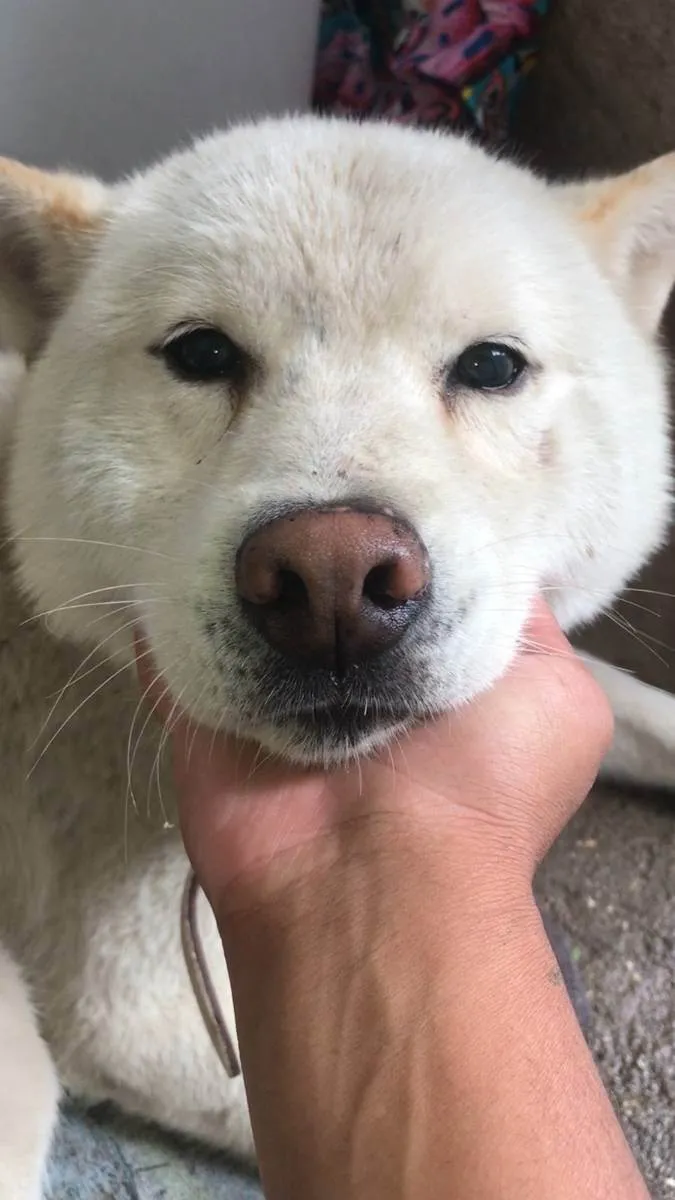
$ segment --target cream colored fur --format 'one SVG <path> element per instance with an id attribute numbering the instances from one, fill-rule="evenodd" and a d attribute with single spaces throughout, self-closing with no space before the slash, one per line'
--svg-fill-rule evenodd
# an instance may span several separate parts
<path id="1" fill-rule="evenodd" d="M 295 757 L 333 760 L 391 737 L 401 726 L 377 729 L 358 746 L 320 745 L 303 734 L 266 689 L 267 651 L 241 619 L 234 592 L 234 555 L 250 523 L 277 505 L 334 502 L 356 496 L 397 508 L 415 527 L 430 552 L 434 589 L 429 613 L 415 628 L 387 685 L 414 718 L 466 702 L 492 683 L 514 657 L 531 600 L 542 587 L 568 630 L 604 609 L 663 538 L 669 512 L 666 378 L 655 332 L 675 274 L 675 161 L 670 157 L 621 179 L 557 188 L 452 136 L 304 118 L 244 127 L 212 138 L 115 188 L 0 164 L 0 339 L 27 357 L 26 369 L 9 366 L 2 420 L 6 536 L 0 606 L 0 1198 L 37 1200 L 56 1103 L 56 1081 L 80 1097 L 103 1099 L 245 1155 L 253 1152 L 242 1084 L 226 1080 L 201 1021 L 181 956 L 177 913 L 186 870 L 157 729 L 142 707 L 132 663 L 132 629 L 143 629 L 175 700 L 204 722 L 239 730 Z M 620 776 L 669 786 L 675 779 L 675 701 L 602 664 L 592 664 L 616 705 L 618 735 L 607 766 Z M 218 325 L 247 350 L 258 365 L 245 389 L 179 383 L 150 349 L 183 322 Z M 531 365 L 522 385 L 506 395 L 465 394 L 444 386 L 444 368 L 472 342 L 493 338 L 520 345 Z M 213 972 L 229 1012 L 229 991 L 212 917 L 201 914 Z"/>

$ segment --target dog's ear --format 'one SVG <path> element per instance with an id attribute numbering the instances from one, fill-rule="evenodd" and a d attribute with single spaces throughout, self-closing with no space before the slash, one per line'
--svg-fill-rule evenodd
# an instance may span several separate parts
<path id="1" fill-rule="evenodd" d="M 18 351 L 27 358 L 34 356 L 45 339 L 50 325 L 75 286 L 79 275 L 104 226 L 110 192 L 102 183 L 84 176 L 38 170 L 0 157 L 0 348 Z"/>
<path id="2" fill-rule="evenodd" d="M 656 332 L 675 281 L 675 152 L 618 177 L 567 185 L 559 190 L 560 197 L 572 210 L 592 251 L 605 274 L 611 279 L 641 328 L 649 334 Z"/>

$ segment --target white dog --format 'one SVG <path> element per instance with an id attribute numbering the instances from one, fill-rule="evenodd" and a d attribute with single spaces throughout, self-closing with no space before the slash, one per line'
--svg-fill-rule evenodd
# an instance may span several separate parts
<path id="1" fill-rule="evenodd" d="M 369 749 L 424 716 L 463 703 L 491 684 L 513 658 L 533 596 L 542 588 L 567 630 L 604 610 L 663 538 L 669 512 L 666 373 L 655 335 L 675 276 L 675 156 L 617 179 L 554 187 L 458 138 L 392 127 L 301 118 L 273 121 L 215 136 L 116 187 L 3 162 L 0 166 L 0 335 L 28 364 L 4 406 L 5 529 L 0 646 L 0 1198 L 38 1198 L 60 1090 L 104 1100 L 245 1155 L 252 1152 L 242 1081 L 226 1079 L 201 1019 L 181 955 L 178 914 L 186 869 L 153 723 L 142 708 L 132 660 L 132 630 L 143 630 L 174 701 L 201 721 L 241 732 L 286 755 L 329 762 Z M 669 785 L 675 780 L 675 701 L 602 664 L 593 665 L 616 706 L 617 736 L 607 766 L 618 777 Z M 212 920 L 204 906 L 200 917 L 212 971 L 231 1021 L 229 989 Z"/>

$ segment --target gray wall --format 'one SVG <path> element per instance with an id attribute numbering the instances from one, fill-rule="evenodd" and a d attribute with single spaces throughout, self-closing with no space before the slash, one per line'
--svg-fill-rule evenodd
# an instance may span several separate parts
<path id="1" fill-rule="evenodd" d="M 318 0 L 0 0 L 0 153 L 43 167 L 65 165 L 93 171 L 110 179 L 149 162 L 192 136 L 241 116 L 305 107 L 309 99 L 318 24 Z"/>

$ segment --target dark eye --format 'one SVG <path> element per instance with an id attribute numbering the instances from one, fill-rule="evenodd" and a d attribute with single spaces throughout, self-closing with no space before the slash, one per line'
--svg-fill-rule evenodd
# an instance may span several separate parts
<path id="1" fill-rule="evenodd" d="M 450 381 L 474 390 L 489 391 L 506 389 L 514 384 L 526 368 L 527 364 L 526 360 L 520 352 L 505 344 L 494 342 L 484 342 L 471 345 L 457 359 L 450 371 Z"/>
<path id="2" fill-rule="evenodd" d="M 200 327 L 180 333 L 173 337 L 156 351 L 165 361 L 174 374 L 184 380 L 192 382 L 207 382 L 221 380 L 230 380 L 236 377 L 244 365 L 244 355 L 230 338 L 218 329 L 210 327 Z"/>

